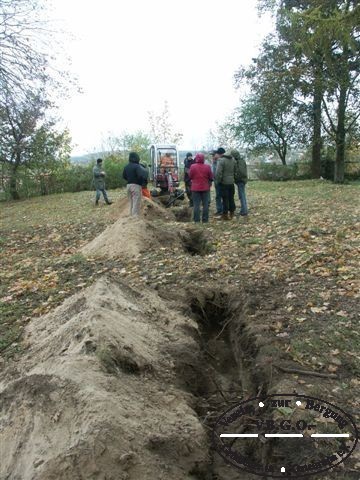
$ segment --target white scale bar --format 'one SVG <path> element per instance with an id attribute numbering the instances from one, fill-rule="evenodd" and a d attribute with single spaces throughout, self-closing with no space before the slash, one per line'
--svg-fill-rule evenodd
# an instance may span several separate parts
<path id="1" fill-rule="evenodd" d="M 311 434 L 311 437 L 316 438 L 349 438 L 351 434 L 345 433 L 347 434 Z M 270 438 L 302 438 L 304 434 L 266 434 L 263 436 Z M 258 434 L 220 434 L 220 437 L 227 438 L 256 438 L 260 435 Z"/>

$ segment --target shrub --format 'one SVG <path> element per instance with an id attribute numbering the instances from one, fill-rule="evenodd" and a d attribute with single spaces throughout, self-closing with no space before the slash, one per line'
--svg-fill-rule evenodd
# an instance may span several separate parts
<path id="1" fill-rule="evenodd" d="M 70 164 L 59 166 L 56 171 L 51 171 L 47 173 L 41 172 L 35 168 L 31 169 L 22 166 L 18 168 L 17 175 L 17 190 L 21 198 L 67 192 L 77 192 L 89 190 L 94 190 L 93 179 L 93 168 L 95 161 L 85 164 Z M 113 189 L 122 187 L 126 185 L 126 181 L 122 178 L 123 169 L 127 162 L 120 158 L 114 156 L 110 156 L 104 159 L 104 169 L 106 173 L 106 178 L 105 183 L 107 189 Z M 1 173 L 3 191 L 1 193 L 1 199 L 6 200 L 10 200 L 9 183 L 9 174 L 6 168 L 8 166 L 3 166 Z"/>
<path id="2" fill-rule="evenodd" d="M 67 168 L 63 170 L 58 172 L 53 183 L 53 191 L 50 193 L 71 192 L 77 192 L 85 190 L 92 190 L 92 168 L 89 164 L 87 165 L 82 165 L 72 164 Z"/>
<path id="3" fill-rule="evenodd" d="M 359 158 L 350 154 L 349 152 L 345 161 L 344 166 L 344 175 L 346 180 L 358 180 L 360 177 L 360 163 Z M 334 180 L 335 162 L 335 150 L 328 147 L 322 160 L 322 165 L 321 163 L 322 171 L 322 175 L 324 179 L 330 180 Z"/>
<path id="4" fill-rule="evenodd" d="M 106 173 L 106 189 L 112 189 L 126 186 L 126 182 L 122 176 L 124 167 L 128 162 L 122 158 L 115 155 L 110 155 L 104 158 L 104 169 Z M 92 169 L 94 162 L 91 167 Z"/>

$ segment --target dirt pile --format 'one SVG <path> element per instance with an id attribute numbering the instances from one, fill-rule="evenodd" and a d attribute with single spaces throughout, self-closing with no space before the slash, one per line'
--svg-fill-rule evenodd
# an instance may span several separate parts
<path id="1" fill-rule="evenodd" d="M 164 246 L 181 247 L 182 244 L 178 234 L 171 228 L 164 229 L 162 224 L 153 220 L 174 221 L 175 218 L 173 214 L 155 202 L 144 198 L 142 209 L 142 215 L 139 217 L 130 217 L 128 214 L 128 206 L 127 199 L 123 199 L 116 205 L 118 218 L 114 223 L 108 227 L 97 237 L 82 248 L 81 252 L 86 255 L 101 256 L 113 258 L 117 257 L 130 258 L 135 257 L 151 248 L 160 248 Z"/>
<path id="2" fill-rule="evenodd" d="M 182 375 L 182 365 L 192 363 L 191 375 L 196 375 L 197 342 L 187 332 L 197 328 L 194 321 L 171 311 L 165 302 L 151 291 L 137 292 L 124 285 L 111 283 L 104 279 L 67 300 L 52 313 L 34 320 L 28 326 L 25 339 L 27 351 L 14 369 L 6 371 L 0 386 L 0 439 L 1 451 L 0 478 L 12 480 L 60 480 L 93 479 L 114 480 L 179 479 L 204 478 L 203 473 L 206 469 L 207 436 L 191 405 L 195 401 L 186 384 L 192 381 Z"/>
<path id="3" fill-rule="evenodd" d="M 175 216 L 172 209 L 166 208 L 156 199 L 149 199 L 143 196 L 142 203 L 141 216 L 147 220 L 156 220 L 173 221 L 175 220 Z M 121 198 L 114 204 L 113 209 L 113 219 L 117 220 L 118 218 L 129 217 L 129 204 L 127 198 Z"/>
<path id="4" fill-rule="evenodd" d="M 119 257 L 129 259 L 137 256 L 143 252 L 153 249 L 164 247 L 164 246 L 181 247 L 182 243 L 178 234 L 173 229 L 164 229 L 163 225 L 150 222 L 142 218 L 132 217 L 121 218 L 107 228 L 97 237 L 82 248 L 81 252 L 86 255 L 95 256 L 103 256 L 112 258 Z"/>

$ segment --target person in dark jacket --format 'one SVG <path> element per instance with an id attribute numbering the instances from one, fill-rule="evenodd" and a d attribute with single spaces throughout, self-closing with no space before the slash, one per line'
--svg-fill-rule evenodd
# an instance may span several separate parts
<path id="1" fill-rule="evenodd" d="M 147 185 L 147 173 L 145 169 L 140 165 L 140 159 L 139 155 L 135 152 L 129 152 L 129 163 L 125 167 L 123 173 L 123 177 L 127 182 L 127 193 L 129 202 L 130 212 L 130 216 L 136 216 L 140 215 L 141 208 L 142 190 L 142 186 Z"/>
<path id="2" fill-rule="evenodd" d="M 195 164 L 195 160 L 191 152 L 190 152 L 188 153 L 187 153 L 185 158 L 184 161 L 184 180 L 186 193 L 189 200 L 189 206 L 192 207 L 193 205 L 192 195 L 191 188 L 191 181 L 189 177 L 189 173 L 191 165 Z"/>
<path id="3" fill-rule="evenodd" d="M 248 180 L 247 167 L 245 160 L 238 150 L 234 149 L 230 151 L 237 164 L 237 177 L 235 178 L 235 182 L 237 186 L 238 190 L 238 195 L 241 205 L 239 213 L 240 216 L 248 216 L 248 211 L 246 195 L 245 187 Z"/>
<path id="4" fill-rule="evenodd" d="M 221 218 L 224 220 L 228 220 L 233 218 L 236 207 L 235 206 L 234 193 L 235 195 L 235 178 L 237 178 L 237 164 L 230 151 L 225 152 L 218 162 L 215 176 L 216 182 L 220 183 L 223 203 L 223 213 Z"/>
<path id="5" fill-rule="evenodd" d="M 202 204 L 202 222 L 207 224 L 209 216 L 209 206 L 210 188 L 214 177 L 210 165 L 205 164 L 205 155 L 199 152 L 195 157 L 195 163 L 190 168 L 189 173 L 189 177 L 191 181 L 191 189 L 194 207 L 193 218 L 195 222 L 200 222 L 200 204 Z"/>
<path id="6" fill-rule="evenodd" d="M 107 193 L 105 189 L 105 171 L 104 173 L 102 162 L 104 161 L 100 158 L 98 158 L 96 164 L 93 169 L 93 183 L 95 187 L 96 190 L 95 205 L 98 205 L 101 194 L 102 192 L 106 204 L 111 205 L 113 202 L 108 198 Z"/>
<path id="7" fill-rule="evenodd" d="M 225 149 L 221 147 L 217 148 L 219 149 L 213 151 L 211 155 L 213 156 L 212 167 L 213 174 L 215 178 L 215 190 L 216 198 L 215 196 L 216 210 L 216 215 L 222 215 L 223 211 L 223 204 L 221 190 L 221 185 L 217 182 L 216 177 L 216 171 L 218 162 L 225 152 Z"/>

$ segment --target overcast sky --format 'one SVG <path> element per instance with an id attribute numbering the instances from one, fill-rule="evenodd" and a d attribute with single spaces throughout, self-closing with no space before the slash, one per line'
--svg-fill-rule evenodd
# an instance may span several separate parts
<path id="1" fill-rule="evenodd" d="M 237 104 L 238 95 L 233 86 L 233 74 L 240 65 L 248 63 L 256 53 L 262 39 L 270 30 L 270 19 L 257 17 L 256 0 L 86 0 L 52 0 L 52 14 L 65 29 L 74 35 L 74 40 L 64 43 L 64 50 L 72 59 L 72 71 L 77 77 L 83 94 L 74 94 L 62 106 L 60 112 L 72 135 L 74 147 L 73 154 L 91 153 L 101 148 L 103 139 L 109 135 L 119 135 L 124 131 L 131 133 L 139 129 L 149 130 L 148 111 L 159 113 L 163 110 L 164 100 L 168 101 L 172 121 L 176 129 L 184 134 L 181 148 L 195 150 L 206 143 L 208 131 L 225 118 Z"/>

